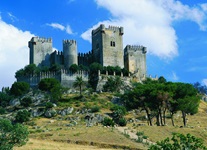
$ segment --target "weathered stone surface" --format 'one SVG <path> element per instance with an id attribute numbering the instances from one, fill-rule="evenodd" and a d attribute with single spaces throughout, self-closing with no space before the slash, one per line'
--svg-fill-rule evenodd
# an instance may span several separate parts
<path id="1" fill-rule="evenodd" d="M 88 115 L 87 113 L 85 117 L 84 117 L 86 124 L 87 127 L 90 127 L 99 124 L 97 123 L 101 123 L 104 119 L 104 116 L 99 114 L 88 113 Z"/>
<path id="2" fill-rule="evenodd" d="M 58 112 L 58 114 L 63 115 L 61 116 L 65 116 L 72 113 L 74 109 L 73 107 L 70 107 L 63 109 Z"/>
<path id="3" fill-rule="evenodd" d="M 31 116 L 34 117 L 38 117 L 43 115 L 44 113 L 44 109 L 40 108 L 35 108 L 31 110 Z"/>
<path id="4" fill-rule="evenodd" d="M 20 101 L 17 97 L 17 99 L 14 99 L 9 102 L 9 105 L 12 106 L 19 106 L 20 105 Z"/>
<path id="5" fill-rule="evenodd" d="M 51 109 L 46 110 L 44 114 L 45 117 L 49 118 L 53 117 L 57 115 L 57 113 L 55 109 L 51 108 Z"/>

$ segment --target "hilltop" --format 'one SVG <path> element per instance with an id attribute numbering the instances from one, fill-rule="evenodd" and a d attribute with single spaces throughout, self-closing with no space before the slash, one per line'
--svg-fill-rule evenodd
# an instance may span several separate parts
<path id="1" fill-rule="evenodd" d="M 206 121 L 207 117 L 206 113 L 207 107 L 207 103 L 202 100 L 199 106 L 199 110 L 197 114 L 187 116 L 188 122 L 187 127 L 182 127 L 183 125 L 180 111 L 176 114 L 174 119 L 176 126 L 172 127 L 170 118 L 166 120 L 166 126 L 156 126 L 154 121 L 152 126 L 148 126 L 147 120 L 145 118 L 145 113 L 137 110 L 129 111 L 125 117 L 127 119 L 127 123 L 124 133 L 122 133 L 116 128 L 103 126 L 99 121 L 92 121 L 90 125 L 86 122 L 86 116 L 98 116 L 101 121 L 106 116 L 108 117 L 112 113 L 111 108 L 119 99 L 117 94 L 108 93 L 92 94 L 85 94 L 80 97 L 79 94 L 65 94 L 62 99 L 58 102 L 56 106 L 51 108 L 57 112 L 57 114 L 53 116 L 42 115 L 34 117 L 34 115 L 38 114 L 36 110 L 45 108 L 45 102 L 44 93 L 37 91 L 33 93 L 31 92 L 24 96 L 33 95 L 33 100 L 39 99 L 39 102 L 34 104 L 37 106 L 32 106 L 27 108 L 26 109 L 32 112 L 33 116 L 29 121 L 24 123 L 28 128 L 30 133 L 29 137 L 30 141 L 25 146 L 18 148 L 16 146 L 15 150 L 26 149 L 57 149 L 58 146 L 62 149 L 67 149 L 67 147 L 74 147 L 74 149 L 79 149 L 76 147 L 87 149 L 112 148 L 124 149 L 122 148 L 137 149 L 147 149 L 149 143 L 164 139 L 171 136 L 173 132 L 183 133 L 184 134 L 189 133 L 203 139 L 206 146 L 207 144 L 207 135 L 205 132 L 207 129 L 207 125 Z M 3 117 L 12 118 L 16 112 L 24 108 L 20 106 L 16 99 L 15 105 L 7 107 L 10 112 L 0 116 Z M 129 136 L 129 132 L 138 133 L 143 133 L 148 142 L 145 141 L 131 140 Z M 96 111 L 94 106 L 98 109 Z"/>

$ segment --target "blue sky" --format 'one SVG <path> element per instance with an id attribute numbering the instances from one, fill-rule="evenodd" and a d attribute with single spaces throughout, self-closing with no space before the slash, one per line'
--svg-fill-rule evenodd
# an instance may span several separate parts
<path id="1" fill-rule="evenodd" d="M 197 81 L 207 85 L 207 5 L 206 0 L 198 0 L 194 1 L 184 0 L 98 0 L 39 0 L 32 1 L 22 0 L 15 1 L 11 0 L 0 1 L 0 88 L 10 86 L 15 80 L 14 76 L 15 72 L 29 63 L 29 54 L 28 41 L 34 36 L 44 37 L 53 39 L 53 47 L 62 51 L 62 39 L 74 39 L 78 41 L 78 52 L 88 52 L 91 48 L 91 30 L 97 27 L 102 23 L 106 25 L 124 26 L 124 37 L 123 35 L 124 48 L 126 44 L 135 45 L 141 45 L 146 46 L 148 50 L 147 57 L 147 71 L 150 76 L 163 76 L 169 81 L 195 83 Z"/>

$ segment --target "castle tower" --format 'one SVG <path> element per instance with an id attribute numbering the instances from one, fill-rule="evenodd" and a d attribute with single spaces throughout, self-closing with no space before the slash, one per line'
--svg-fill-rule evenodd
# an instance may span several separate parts
<path id="1" fill-rule="evenodd" d="M 64 64 L 65 68 L 69 68 L 72 64 L 78 64 L 77 57 L 77 44 L 75 40 L 63 40 L 63 50 Z"/>
<path id="2" fill-rule="evenodd" d="M 142 46 L 135 46 L 127 45 L 124 50 L 124 65 L 127 70 L 133 73 L 137 73 L 140 78 L 141 76 L 141 78 L 145 76 L 146 76 L 147 72 L 146 63 L 146 56 L 147 48 Z"/>
<path id="3" fill-rule="evenodd" d="M 30 49 L 30 64 L 35 64 L 35 65 L 40 67 L 43 66 L 50 66 L 50 54 L 53 52 L 52 47 L 52 39 L 50 38 L 46 39 L 48 38 L 31 37 L 33 38 L 28 42 L 28 46 Z"/>
<path id="4" fill-rule="evenodd" d="M 122 68 L 124 67 L 123 52 L 123 39 L 122 35 L 124 34 L 123 29 L 123 27 L 119 27 L 109 26 L 107 29 L 102 23 L 97 29 L 93 30 L 92 31 L 92 49 L 93 57 L 94 61 L 99 63 L 104 66 L 118 66 Z"/>

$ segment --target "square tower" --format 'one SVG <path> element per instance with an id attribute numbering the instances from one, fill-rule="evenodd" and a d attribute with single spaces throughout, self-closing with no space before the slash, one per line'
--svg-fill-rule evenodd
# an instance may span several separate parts
<path id="1" fill-rule="evenodd" d="M 118 66 L 122 68 L 124 67 L 123 52 L 123 39 L 122 35 L 124 34 L 123 29 L 123 27 L 117 27 L 109 26 L 107 29 L 102 23 L 97 29 L 93 30 L 92 31 L 92 50 L 94 62 L 97 62 L 104 66 Z"/>
<path id="2" fill-rule="evenodd" d="M 127 45 L 124 50 L 124 64 L 126 69 L 130 72 L 136 74 L 141 78 L 145 77 L 147 73 L 146 62 L 146 54 L 147 50 L 146 47 L 140 46 L 134 45 L 136 46 L 128 45 Z"/>
<path id="3" fill-rule="evenodd" d="M 48 66 L 49 68 L 50 64 L 50 54 L 53 52 L 52 47 L 52 39 L 50 38 L 46 39 L 48 38 L 31 37 L 33 38 L 29 41 L 28 46 L 30 49 L 30 64 L 35 64 L 35 65 L 40 67 L 43 66 Z"/>

